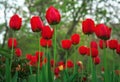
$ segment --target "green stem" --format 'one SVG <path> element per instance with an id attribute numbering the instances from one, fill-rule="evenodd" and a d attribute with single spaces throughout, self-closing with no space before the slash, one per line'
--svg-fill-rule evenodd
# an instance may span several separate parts
<path id="1" fill-rule="evenodd" d="M 66 72 L 68 68 L 67 67 L 67 60 L 68 52 L 66 51 L 65 58 L 66 68 Z"/>
<path id="2" fill-rule="evenodd" d="M 54 60 L 56 62 L 57 54 L 56 54 L 56 47 L 57 45 L 56 45 L 56 31 L 57 31 L 57 28 L 56 27 L 54 28 Z M 54 68 L 55 68 L 55 65 L 54 65 Z M 55 64 L 55 63 L 54 63 Z"/>
<path id="3" fill-rule="evenodd" d="M 11 56 L 10 61 L 10 65 L 9 70 L 10 68 L 10 72 L 9 75 L 10 73 L 9 77 L 10 75 L 10 80 L 9 81 L 11 82 L 12 80 L 11 74 L 12 66 L 12 62 L 14 51 L 14 41 L 12 38 L 12 45 Z M 15 31 L 13 31 L 13 38 L 14 38 Z"/>
<path id="4" fill-rule="evenodd" d="M 107 63 L 106 58 L 107 60 L 106 53 L 106 48 L 104 48 L 104 58 L 103 56 L 104 63 L 103 61 L 105 70 L 104 74 L 104 78 L 105 82 L 108 82 L 108 72 L 106 71 L 108 71 L 107 67 Z"/>
<path id="5" fill-rule="evenodd" d="M 37 76 L 37 82 L 41 81 L 39 80 L 40 70 L 40 53 L 38 56 L 38 63 Z M 38 34 L 38 42 L 39 40 L 38 47 L 38 52 L 40 52 L 40 38 Z"/>

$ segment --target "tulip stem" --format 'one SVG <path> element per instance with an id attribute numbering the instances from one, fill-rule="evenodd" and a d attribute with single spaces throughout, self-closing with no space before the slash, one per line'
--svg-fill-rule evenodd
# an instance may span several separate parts
<path id="1" fill-rule="evenodd" d="M 67 72 L 67 59 L 68 53 L 66 49 L 65 59 L 66 69 Z"/>
<path id="2" fill-rule="evenodd" d="M 11 74 L 12 66 L 12 60 L 14 52 L 14 41 L 12 38 L 12 46 L 11 55 L 10 62 L 10 66 L 9 70 L 10 68 L 10 74 L 9 72 L 10 76 L 9 74 L 10 80 L 9 81 L 11 82 L 12 80 Z M 14 38 L 15 31 L 13 31 L 13 38 Z"/>
<path id="3" fill-rule="evenodd" d="M 106 58 L 107 60 L 106 53 L 106 48 L 104 48 L 104 58 L 103 56 L 105 70 L 104 78 L 105 82 L 108 82 L 108 74 L 107 69 L 108 71 L 107 67 L 107 63 Z"/>
<path id="4" fill-rule="evenodd" d="M 57 29 L 58 28 L 54 27 L 54 60 L 56 63 L 56 55 L 57 57 L 56 52 L 56 33 Z M 54 64 L 54 69 L 55 67 L 55 62 Z"/>
<path id="5" fill-rule="evenodd" d="M 39 80 L 40 70 L 40 54 L 38 56 L 38 62 L 37 75 L 37 82 L 41 81 Z M 38 44 L 38 48 L 39 54 L 40 52 L 40 39 L 38 34 L 38 42 L 39 40 Z"/>

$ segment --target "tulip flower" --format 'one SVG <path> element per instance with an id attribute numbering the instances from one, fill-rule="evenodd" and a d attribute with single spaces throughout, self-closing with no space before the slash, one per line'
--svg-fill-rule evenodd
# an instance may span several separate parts
<path id="1" fill-rule="evenodd" d="M 15 54 L 18 58 L 19 57 L 22 55 L 22 52 L 20 48 L 16 48 L 15 50 Z"/>
<path id="2" fill-rule="evenodd" d="M 17 47 L 17 42 L 16 38 L 9 38 L 8 41 L 8 48 L 12 49 L 12 45 L 14 49 L 15 48 Z"/>
<path id="3" fill-rule="evenodd" d="M 59 11 L 55 8 L 56 7 L 51 6 L 47 9 L 46 14 L 46 18 L 49 24 L 51 25 L 58 24 L 60 22 L 61 18 Z"/>
<path id="4" fill-rule="evenodd" d="M 31 28 L 33 32 L 40 32 L 41 31 L 43 27 L 43 23 L 39 16 L 33 16 L 30 20 Z"/>
<path id="5" fill-rule="evenodd" d="M 93 60 L 94 64 L 96 65 L 100 63 L 100 59 L 97 55 L 97 57 L 94 57 Z"/>
<path id="6" fill-rule="evenodd" d="M 104 24 L 98 24 L 95 29 L 95 33 L 97 37 L 103 40 L 108 40 L 110 38 L 111 32 L 111 28 L 109 28 Z"/>
<path id="7" fill-rule="evenodd" d="M 67 68 L 73 68 L 74 66 L 73 62 L 71 60 L 67 60 L 66 65 L 67 63 Z"/>
<path id="8" fill-rule="evenodd" d="M 93 57 L 97 57 L 98 55 L 98 49 L 94 48 L 91 48 L 91 56 Z"/>
<path id="9" fill-rule="evenodd" d="M 98 46 L 96 42 L 95 41 L 91 41 L 91 45 L 90 43 L 91 48 L 95 48 L 98 49 Z"/>
<path id="10" fill-rule="evenodd" d="M 80 40 L 80 38 L 79 34 L 74 34 L 71 36 L 71 40 L 72 44 L 77 45 L 75 44 L 79 44 Z"/>
<path id="11" fill-rule="evenodd" d="M 71 48 L 72 44 L 71 40 L 65 39 L 67 40 L 62 40 L 61 42 L 62 48 L 67 50 Z"/>
<path id="12" fill-rule="evenodd" d="M 15 30 L 19 30 L 21 27 L 22 23 L 22 19 L 16 14 L 14 15 L 10 18 L 9 25 L 11 29 Z"/>
<path id="13" fill-rule="evenodd" d="M 116 49 L 116 53 L 119 54 L 120 54 L 120 45 L 119 43 Z"/>
<path id="14" fill-rule="evenodd" d="M 94 31 L 95 25 L 93 20 L 91 19 L 87 19 L 83 21 L 82 24 L 82 30 L 84 34 L 90 34 L 94 33 Z"/>
<path id="15" fill-rule="evenodd" d="M 111 49 L 115 50 L 116 49 L 118 45 L 118 41 L 114 39 L 110 40 L 108 42 L 108 47 Z"/>
<path id="16" fill-rule="evenodd" d="M 53 35 L 54 30 L 48 26 L 44 26 L 42 30 L 41 34 L 44 39 L 51 39 Z"/>
<path id="17" fill-rule="evenodd" d="M 99 46 L 101 49 L 106 48 L 107 48 L 107 41 L 101 40 L 99 40 Z"/>
<path id="18" fill-rule="evenodd" d="M 85 46 L 80 46 L 78 50 L 79 52 L 79 54 L 84 55 L 88 54 L 87 53 L 88 48 Z"/>
<path id="19" fill-rule="evenodd" d="M 40 41 L 40 45 L 43 47 L 48 47 L 48 48 L 52 46 L 52 40 L 51 39 L 47 40 L 43 38 L 41 38 Z"/>

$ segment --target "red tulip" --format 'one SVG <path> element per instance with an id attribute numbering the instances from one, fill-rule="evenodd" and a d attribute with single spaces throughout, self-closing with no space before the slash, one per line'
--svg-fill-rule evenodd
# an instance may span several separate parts
<path id="1" fill-rule="evenodd" d="M 53 67 L 55 63 L 56 62 L 52 59 L 51 58 L 50 63 L 51 67 Z"/>
<path id="2" fill-rule="evenodd" d="M 15 54 L 18 58 L 19 57 L 22 55 L 22 52 L 20 48 L 16 48 L 15 50 Z"/>
<path id="3" fill-rule="evenodd" d="M 54 33 L 53 29 L 48 26 L 44 26 L 42 30 L 41 34 L 44 39 L 51 39 L 53 35 L 53 31 Z"/>
<path id="4" fill-rule="evenodd" d="M 59 69 L 57 66 L 54 70 L 54 73 L 57 78 L 59 75 L 60 70 Z"/>
<path id="5" fill-rule="evenodd" d="M 99 40 L 99 46 L 101 49 L 106 48 L 107 48 L 107 41 L 101 40 Z"/>
<path id="6" fill-rule="evenodd" d="M 31 60 L 32 56 L 31 54 L 26 54 L 26 58 L 27 60 Z"/>
<path id="7" fill-rule="evenodd" d="M 30 61 L 30 65 L 35 65 L 36 64 L 38 60 L 36 56 L 32 56 Z"/>
<path id="8" fill-rule="evenodd" d="M 80 38 L 79 34 L 73 34 L 71 37 L 72 44 L 77 45 L 75 44 L 79 44 L 80 40 Z"/>
<path id="9" fill-rule="evenodd" d="M 8 41 L 8 47 L 11 49 L 13 45 L 13 48 L 16 48 L 17 46 L 17 42 L 16 38 L 9 38 Z"/>
<path id="10" fill-rule="evenodd" d="M 35 55 L 37 58 L 38 61 L 39 59 L 40 56 L 40 61 L 42 61 L 42 58 L 44 53 L 42 52 L 37 51 L 35 54 Z"/>
<path id="11" fill-rule="evenodd" d="M 52 45 L 52 40 L 51 39 L 47 40 L 43 38 L 41 38 L 40 41 L 40 45 L 43 47 L 51 47 Z"/>
<path id="12" fill-rule="evenodd" d="M 32 31 L 34 32 L 38 32 L 42 30 L 43 26 L 43 23 L 39 16 L 33 16 L 30 21 Z"/>
<path id="13" fill-rule="evenodd" d="M 59 66 L 63 65 L 64 67 L 65 65 L 66 64 L 62 61 L 60 61 L 56 64 Z"/>
<path id="14" fill-rule="evenodd" d="M 94 57 L 93 60 L 94 64 L 96 65 L 100 63 L 100 59 L 97 55 L 97 57 Z"/>
<path id="15" fill-rule="evenodd" d="M 71 40 L 65 39 L 67 40 L 63 40 L 61 41 L 62 47 L 63 49 L 67 49 L 67 50 L 71 48 L 72 45 Z"/>
<path id="16" fill-rule="evenodd" d="M 66 62 L 67 66 L 67 68 L 73 68 L 74 66 L 73 62 L 71 60 L 67 60 L 67 64 Z"/>
<path id="17" fill-rule="evenodd" d="M 9 25 L 11 29 L 15 30 L 19 30 L 22 24 L 22 19 L 16 14 L 14 15 L 10 18 L 10 20 Z"/>
<path id="18" fill-rule="evenodd" d="M 97 37 L 103 40 L 108 40 L 110 38 L 111 32 L 111 28 L 109 28 L 104 24 L 98 24 L 95 29 L 95 33 Z"/>
<path id="19" fill-rule="evenodd" d="M 93 57 L 97 57 L 98 55 L 98 49 L 94 48 L 91 48 L 91 56 Z"/>
<path id="20" fill-rule="evenodd" d="M 92 47 L 90 48 L 94 48 L 98 49 L 98 46 L 96 42 L 94 41 L 92 41 L 90 45 Z"/>
<path id="21" fill-rule="evenodd" d="M 113 39 L 108 41 L 108 46 L 109 48 L 114 50 L 115 49 L 116 49 L 118 45 L 118 41 Z"/>
<path id="22" fill-rule="evenodd" d="M 52 6 L 51 6 L 47 9 L 46 14 L 46 18 L 49 24 L 54 25 L 54 24 L 58 24 L 60 22 L 61 18 L 60 14 L 58 10 Z"/>
<path id="23" fill-rule="evenodd" d="M 120 55 L 120 45 L 119 43 L 116 49 L 116 53 Z"/>
<path id="24" fill-rule="evenodd" d="M 80 46 L 78 50 L 79 52 L 79 54 L 83 55 L 87 54 L 88 50 L 87 52 L 88 48 L 84 46 Z"/>
<path id="25" fill-rule="evenodd" d="M 92 34 L 94 31 L 95 25 L 93 20 L 91 19 L 87 19 L 83 21 L 82 24 L 82 30 L 84 34 Z"/>
<path id="26" fill-rule="evenodd" d="M 87 54 L 85 55 L 90 56 L 90 48 L 87 48 Z"/>

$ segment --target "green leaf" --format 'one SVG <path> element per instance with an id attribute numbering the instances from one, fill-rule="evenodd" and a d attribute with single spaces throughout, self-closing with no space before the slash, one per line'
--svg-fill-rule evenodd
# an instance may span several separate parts
<path id="1" fill-rule="evenodd" d="M 15 74 L 12 79 L 12 82 L 17 82 L 18 75 L 18 71 L 16 71 Z"/>
<path id="2" fill-rule="evenodd" d="M 28 81 L 29 82 L 36 82 L 36 75 L 34 74 L 30 75 L 29 74 Z"/>
<path id="3" fill-rule="evenodd" d="M 6 82 L 10 82 L 10 78 L 11 76 L 10 73 L 11 75 L 10 70 L 9 59 L 7 58 L 6 57 L 5 66 L 5 72 Z"/>

